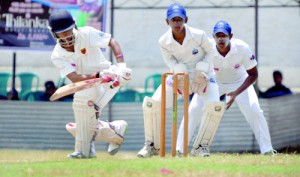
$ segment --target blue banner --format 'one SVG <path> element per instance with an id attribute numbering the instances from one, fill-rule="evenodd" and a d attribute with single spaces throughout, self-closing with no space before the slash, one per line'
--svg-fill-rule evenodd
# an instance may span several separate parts
<path id="1" fill-rule="evenodd" d="M 92 26 L 100 30 L 105 31 L 107 8 L 107 0 L 0 0 L 0 48 L 26 49 L 41 50 L 50 50 L 55 46 L 55 42 L 48 30 L 49 21 L 48 20 L 49 16 L 53 10 L 60 9 L 66 9 L 71 13 L 79 27 L 87 25 Z"/>

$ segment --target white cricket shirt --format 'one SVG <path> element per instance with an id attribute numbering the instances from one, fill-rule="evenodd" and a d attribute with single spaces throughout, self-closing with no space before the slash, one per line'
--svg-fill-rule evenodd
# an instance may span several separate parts
<path id="1" fill-rule="evenodd" d="M 52 53 L 51 59 L 54 64 L 59 70 L 62 77 L 64 77 L 72 72 L 76 71 L 79 74 L 92 74 L 102 69 L 100 63 L 108 61 L 105 58 L 101 49 L 108 47 L 109 42 L 111 38 L 111 35 L 98 30 L 92 27 L 86 26 L 87 27 L 82 27 L 77 30 L 75 29 L 73 30 L 75 37 L 75 42 L 74 46 L 75 50 L 74 52 L 69 52 L 64 49 L 57 43 Z"/>
<path id="2" fill-rule="evenodd" d="M 215 54 L 213 59 L 214 69 L 214 70 L 216 74 L 216 79 L 218 83 L 225 84 L 229 84 L 243 82 L 248 75 L 247 70 L 251 69 L 257 65 L 257 62 L 253 53 L 247 44 L 241 40 L 237 39 L 231 39 L 231 46 L 230 50 L 226 56 L 224 57 L 217 52 L 216 45 L 217 44 L 214 44 L 215 48 Z"/>
<path id="3" fill-rule="evenodd" d="M 177 42 L 173 37 L 172 30 L 171 28 L 163 35 L 159 38 L 159 43 L 163 58 L 168 67 L 173 71 L 173 65 L 180 63 L 187 65 L 189 74 L 191 79 L 194 77 L 195 68 L 197 62 L 202 61 L 206 62 L 210 64 L 209 72 L 207 73 L 209 77 L 214 77 L 212 61 L 205 58 L 206 54 L 214 54 L 214 49 L 211 41 L 205 33 L 204 31 L 190 27 L 185 23 L 186 35 L 182 44 L 182 45 Z"/>

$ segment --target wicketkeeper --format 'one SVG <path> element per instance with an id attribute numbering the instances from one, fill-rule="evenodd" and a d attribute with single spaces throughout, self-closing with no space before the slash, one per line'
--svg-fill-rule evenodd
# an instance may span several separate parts
<path id="1" fill-rule="evenodd" d="M 177 3 L 170 5 L 167 11 L 167 17 L 166 22 L 170 27 L 168 31 L 159 39 L 159 43 L 163 58 L 165 62 L 173 73 L 184 72 L 189 74 L 191 86 L 190 91 L 195 93 L 189 106 L 188 141 L 190 141 L 196 127 L 199 126 L 201 119 L 201 128 L 195 141 L 194 148 L 191 150 L 193 155 L 209 156 L 208 148 L 211 143 L 220 120 L 224 112 L 224 104 L 219 102 L 218 86 L 216 83 L 212 64 L 209 59 L 209 55 L 213 55 L 213 46 L 210 40 L 204 31 L 190 27 L 186 24 L 188 20 L 184 7 Z M 160 146 L 161 103 L 161 85 L 156 91 L 152 97 L 145 97 L 143 102 L 145 137 L 145 145 L 138 153 L 138 157 L 148 157 L 159 154 Z M 168 76 L 166 83 L 166 107 L 170 108 L 173 102 L 172 89 L 173 80 L 172 76 Z M 183 131 L 184 121 L 182 121 L 179 129 L 176 148 L 179 157 L 183 152 Z M 179 78 L 179 92 L 183 93 L 184 83 L 183 78 Z"/>
<path id="2" fill-rule="evenodd" d="M 51 59 L 55 66 L 59 69 L 61 77 L 66 77 L 74 83 L 79 81 L 102 77 L 111 77 L 120 81 L 120 85 L 127 84 L 131 79 L 131 69 L 127 68 L 124 59 L 121 48 L 117 41 L 112 38 L 111 35 L 98 30 L 92 27 L 87 26 L 79 28 L 77 27 L 73 18 L 69 12 L 65 10 L 59 10 L 53 12 L 49 18 L 49 30 L 57 44 L 54 49 L 52 54 Z M 117 153 L 124 139 L 123 135 L 128 124 L 123 120 L 119 121 L 109 122 L 100 121 L 101 112 L 104 107 L 118 91 L 120 87 L 111 87 L 111 83 L 107 83 L 74 93 L 73 107 L 75 119 L 75 123 L 70 123 L 66 125 L 66 129 L 75 137 L 75 149 L 74 153 L 68 155 L 69 158 L 86 158 L 95 157 L 95 150 L 93 145 L 93 141 L 104 141 L 109 143 L 108 152 L 112 155 Z M 107 47 L 111 48 L 117 61 L 117 66 L 113 65 L 105 59 L 101 49 Z"/>

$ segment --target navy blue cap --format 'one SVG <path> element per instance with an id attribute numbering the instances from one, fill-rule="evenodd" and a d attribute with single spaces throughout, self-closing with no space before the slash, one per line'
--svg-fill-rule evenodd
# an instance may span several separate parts
<path id="1" fill-rule="evenodd" d="M 56 10 L 51 14 L 49 18 L 49 22 L 51 29 L 52 32 L 56 33 L 60 33 L 71 29 L 75 27 L 75 22 L 73 18 L 69 12 L 65 10 Z"/>
<path id="2" fill-rule="evenodd" d="M 231 26 L 225 21 L 221 20 L 217 22 L 214 27 L 214 34 L 221 32 L 227 35 L 231 34 Z"/>
<path id="3" fill-rule="evenodd" d="M 168 8 L 167 13 L 167 19 L 170 20 L 175 17 L 181 17 L 182 19 L 186 19 L 186 11 L 182 5 L 178 3 L 173 3 L 175 4 L 171 4 Z"/>

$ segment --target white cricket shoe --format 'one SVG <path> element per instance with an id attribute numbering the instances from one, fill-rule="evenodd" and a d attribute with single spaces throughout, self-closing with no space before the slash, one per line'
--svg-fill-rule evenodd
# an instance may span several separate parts
<path id="1" fill-rule="evenodd" d="M 114 127 L 114 129 L 115 133 L 124 139 L 124 135 L 127 129 L 128 124 L 127 123 L 126 121 L 122 120 L 117 120 L 119 121 L 115 121 L 111 123 Z M 118 145 L 119 144 L 114 144 L 110 143 L 108 147 L 108 153 L 111 155 L 115 155 L 119 150 L 123 142 L 122 143 Z"/>
<path id="2" fill-rule="evenodd" d="M 199 156 L 205 157 L 209 157 L 210 155 L 209 148 L 207 146 L 204 146 L 199 148 L 200 149 Z"/>
<path id="3" fill-rule="evenodd" d="M 191 155 L 193 156 L 197 156 L 208 157 L 210 156 L 209 149 L 207 146 L 200 146 L 199 148 L 195 148 L 193 147 L 191 151 Z"/>
<path id="4" fill-rule="evenodd" d="M 90 156 L 88 157 L 92 158 L 96 158 L 96 151 L 95 146 L 93 141 L 91 144 L 90 152 Z"/>
<path id="5" fill-rule="evenodd" d="M 273 150 L 268 151 L 264 153 L 263 154 L 263 155 L 268 156 L 276 156 L 277 152 L 277 151 L 273 149 Z"/>
<path id="6" fill-rule="evenodd" d="M 146 142 L 143 148 L 138 152 L 137 156 L 141 158 L 146 158 L 150 157 L 154 155 L 158 155 L 159 154 L 159 150 L 154 148 L 154 144 L 151 142 Z"/>
<path id="7" fill-rule="evenodd" d="M 85 157 L 80 153 L 82 152 L 79 151 L 75 151 L 71 154 L 67 154 L 69 155 L 67 157 L 71 159 L 80 159 Z"/>
<path id="8" fill-rule="evenodd" d="M 86 158 L 85 155 L 84 157 L 80 151 L 75 151 L 71 154 L 68 154 L 68 158 L 73 159 L 77 159 Z M 90 149 L 90 153 L 89 158 L 96 158 L 96 152 L 94 142 L 92 142 L 91 145 Z"/>

